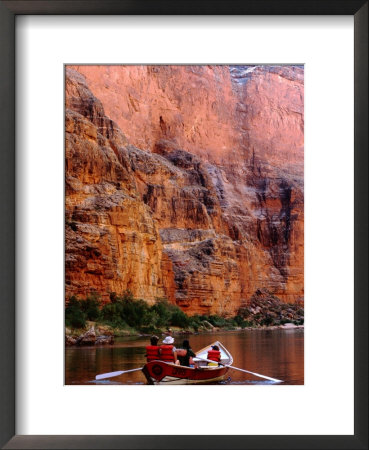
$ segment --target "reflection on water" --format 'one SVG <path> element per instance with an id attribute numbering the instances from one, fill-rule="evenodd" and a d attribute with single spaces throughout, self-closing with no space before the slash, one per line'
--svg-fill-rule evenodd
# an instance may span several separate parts
<path id="1" fill-rule="evenodd" d="M 183 339 L 188 338 L 194 351 L 196 351 L 214 341 L 219 340 L 231 353 L 234 359 L 233 366 L 282 380 L 287 384 L 304 384 L 304 332 L 302 328 L 292 330 L 252 330 L 232 332 L 224 332 L 184 336 L 176 336 L 175 346 L 180 347 Z M 128 384 L 146 384 L 144 375 L 140 371 L 122 375 L 122 376 L 96 382 L 94 381 L 96 374 L 142 367 L 145 362 L 145 347 L 150 339 L 146 337 L 128 337 L 126 338 L 118 338 L 113 346 L 66 348 L 65 357 L 65 384 L 101 384 L 105 385 Z M 228 379 L 218 384 L 271 384 L 271 382 L 234 370 L 230 370 Z"/>

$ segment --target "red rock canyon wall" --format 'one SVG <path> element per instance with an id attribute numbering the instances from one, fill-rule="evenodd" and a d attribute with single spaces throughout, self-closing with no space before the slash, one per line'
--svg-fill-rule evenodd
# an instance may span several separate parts
<path id="1" fill-rule="evenodd" d="M 135 296 L 152 302 L 158 297 L 166 297 L 190 314 L 233 314 L 258 289 L 268 289 L 284 301 L 291 302 L 303 299 L 303 244 L 304 232 L 303 149 L 304 111 L 303 69 L 299 67 L 203 66 L 75 66 L 67 69 L 66 86 L 66 295 L 85 295 L 93 289 L 107 299 L 111 291 L 120 293 L 128 287 Z"/>

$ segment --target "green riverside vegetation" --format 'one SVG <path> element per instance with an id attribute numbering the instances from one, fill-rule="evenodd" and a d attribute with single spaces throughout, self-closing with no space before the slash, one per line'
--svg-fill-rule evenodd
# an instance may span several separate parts
<path id="1" fill-rule="evenodd" d="M 85 328 L 87 321 L 91 321 L 117 329 L 135 331 L 142 333 L 153 333 L 169 327 L 177 327 L 181 329 L 196 332 L 210 330 L 214 327 L 230 330 L 238 328 L 279 325 L 289 322 L 299 325 L 304 323 L 302 307 L 297 308 L 293 305 L 287 305 L 293 314 L 285 317 L 279 313 L 277 320 L 276 314 L 254 314 L 248 309 L 244 307 L 239 310 L 237 315 L 233 317 L 221 317 L 217 315 L 199 315 L 189 316 L 177 306 L 170 303 L 165 299 L 157 299 L 156 303 L 151 305 L 140 299 L 135 299 L 129 290 L 120 295 L 110 293 L 110 303 L 102 304 L 101 299 L 94 293 L 83 299 L 79 299 L 74 296 L 70 298 L 65 310 L 65 325 L 72 328 Z"/>

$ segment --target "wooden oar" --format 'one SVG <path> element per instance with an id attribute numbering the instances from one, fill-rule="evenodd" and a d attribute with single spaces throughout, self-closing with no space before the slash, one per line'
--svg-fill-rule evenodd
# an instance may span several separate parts
<path id="1" fill-rule="evenodd" d="M 221 363 L 218 363 L 224 366 L 226 366 L 235 370 L 236 370 L 250 374 L 259 377 L 278 383 L 282 382 L 284 381 L 280 380 L 263 375 L 249 371 L 229 365 Z M 215 361 L 203 358 L 195 357 L 196 358 L 199 360 L 201 360 L 214 363 Z"/>
<path id="2" fill-rule="evenodd" d="M 142 367 L 138 368 L 137 368 L 124 371 L 119 371 L 107 373 L 97 375 L 95 378 L 97 380 L 101 380 L 103 379 L 115 377 L 125 373 L 133 372 L 137 371 L 142 370 Z"/>

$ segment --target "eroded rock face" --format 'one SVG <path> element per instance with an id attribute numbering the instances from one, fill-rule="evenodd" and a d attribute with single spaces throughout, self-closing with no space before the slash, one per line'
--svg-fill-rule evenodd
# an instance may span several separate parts
<path id="1" fill-rule="evenodd" d="M 108 299 L 108 292 L 121 292 L 128 287 L 135 296 L 151 301 L 164 295 L 190 314 L 199 313 L 233 314 L 259 289 L 267 289 L 284 301 L 291 302 L 303 299 L 303 70 L 297 67 L 157 66 L 82 66 L 67 70 L 66 103 L 66 294 L 86 295 L 92 288 Z M 104 109 L 113 120 L 106 118 Z"/>
<path id="2" fill-rule="evenodd" d="M 110 292 L 122 292 L 128 288 L 138 297 L 154 302 L 156 297 L 174 297 L 170 292 L 170 283 L 165 280 L 167 272 L 172 273 L 171 263 L 163 252 L 159 233 L 149 207 L 141 200 L 131 166 L 126 138 L 112 121 L 105 116 L 102 105 L 88 90 L 83 77 L 73 70 L 67 70 L 66 89 L 66 229 L 65 233 L 66 245 L 66 296 L 77 295 L 84 296 L 93 290 L 100 293 L 104 300 L 108 301 Z"/>
<path id="3" fill-rule="evenodd" d="M 102 103 L 108 117 L 112 118 L 124 132 L 131 144 L 141 149 L 153 151 L 160 140 L 172 141 L 173 146 L 200 156 L 203 160 L 239 171 L 246 162 L 260 161 L 269 166 L 275 166 L 285 169 L 291 167 L 302 176 L 303 164 L 303 144 L 304 108 L 303 71 L 302 67 L 244 66 L 102 66 L 72 66 L 86 77 L 89 88 Z"/>

